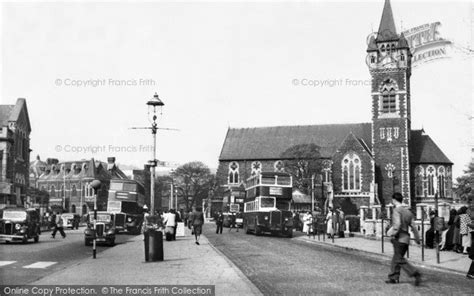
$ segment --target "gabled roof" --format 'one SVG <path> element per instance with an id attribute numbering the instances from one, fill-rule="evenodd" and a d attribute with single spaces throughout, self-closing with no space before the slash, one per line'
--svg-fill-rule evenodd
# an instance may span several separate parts
<path id="1" fill-rule="evenodd" d="M 387 41 L 398 40 L 398 36 L 396 32 L 395 22 L 394 21 L 390 0 L 385 0 L 382 16 L 379 27 L 378 31 L 377 40 L 379 42 Z"/>
<path id="2" fill-rule="evenodd" d="M 239 128 L 241 129 L 230 128 L 227 133 L 221 152 L 219 159 L 220 161 L 229 160 L 249 160 L 280 159 L 282 153 L 293 146 L 303 144 L 314 144 L 321 147 L 321 156 L 329 159 L 351 131 L 357 138 L 363 139 L 366 144 L 371 145 L 371 123 L 359 123 L 357 124 L 338 124 L 318 125 L 296 126 L 285 126 L 250 128 Z"/>
<path id="3" fill-rule="evenodd" d="M 13 121 L 15 122 L 19 120 L 22 111 L 24 111 L 26 120 L 26 126 L 29 132 L 30 130 L 31 132 L 31 128 L 26 102 L 27 101 L 23 98 L 18 98 L 16 104 L 14 105 L 0 105 L 0 126 L 4 126 L 8 124 L 9 121 Z"/>
<path id="4" fill-rule="evenodd" d="M 0 105 L 0 126 L 2 127 L 8 125 L 8 122 L 11 114 L 14 107 L 14 105 Z"/>
<path id="5" fill-rule="evenodd" d="M 423 130 L 411 130 L 410 155 L 410 163 L 419 164 L 424 164 L 422 163 L 431 164 L 453 164 L 435 143 L 428 135 L 423 134 Z"/>

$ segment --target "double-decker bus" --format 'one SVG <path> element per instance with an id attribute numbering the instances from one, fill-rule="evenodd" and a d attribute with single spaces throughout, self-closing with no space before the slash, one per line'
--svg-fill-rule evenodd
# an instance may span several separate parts
<path id="1" fill-rule="evenodd" d="M 290 205 L 292 198 L 292 178 L 290 174 L 279 172 L 260 172 L 246 180 L 246 196 L 244 206 L 244 228 L 247 234 L 253 231 L 256 235 L 260 235 L 264 232 L 270 232 L 275 235 L 282 234 L 292 238 L 293 224 L 292 214 L 290 210 Z"/>
<path id="2" fill-rule="evenodd" d="M 115 223 L 116 231 L 126 231 L 133 234 L 137 234 L 140 233 L 141 227 L 143 220 L 144 191 L 143 185 L 133 180 L 115 179 L 110 180 L 110 187 L 108 196 L 107 211 L 115 214 Z"/>

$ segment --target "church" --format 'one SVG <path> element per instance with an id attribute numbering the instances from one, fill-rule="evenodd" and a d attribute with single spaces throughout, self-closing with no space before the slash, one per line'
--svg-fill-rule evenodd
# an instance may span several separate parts
<path id="1" fill-rule="evenodd" d="M 366 62 L 371 76 L 371 97 L 372 115 L 371 122 L 350 124 L 337 124 L 240 128 L 229 128 L 227 132 L 219 158 L 217 177 L 222 188 L 238 191 L 247 178 L 259 171 L 285 171 L 282 153 L 295 145 L 314 144 L 320 147 L 320 155 L 322 163 L 320 195 L 330 192 L 346 213 L 354 212 L 362 206 L 390 203 L 393 192 L 401 192 L 405 203 L 413 207 L 418 203 L 434 204 L 436 198 L 438 202 L 451 202 L 453 197 L 452 186 L 452 163 L 436 144 L 433 139 L 422 130 L 411 130 L 410 82 L 412 57 L 408 43 L 403 34 L 397 34 L 390 1 L 386 0 L 377 34 L 372 35 L 368 43 Z"/>

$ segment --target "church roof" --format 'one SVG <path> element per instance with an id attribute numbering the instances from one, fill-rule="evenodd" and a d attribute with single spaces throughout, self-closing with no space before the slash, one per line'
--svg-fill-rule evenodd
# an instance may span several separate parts
<path id="1" fill-rule="evenodd" d="M 378 31 L 377 40 L 378 42 L 398 40 L 398 36 L 396 32 L 396 29 L 392 11 L 390 0 L 385 0 L 382 16 L 379 27 Z"/>
<path id="2" fill-rule="evenodd" d="M 424 134 L 422 130 L 411 130 L 410 156 L 410 163 L 421 164 L 425 163 L 428 164 L 453 164 L 435 143 L 428 135 Z"/>
<path id="3" fill-rule="evenodd" d="M 322 125 L 288 126 L 265 127 L 253 128 L 230 128 L 227 133 L 221 152 L 219 159 L 220 161 L 229 160 L 249 160 L 280 159 L 282 153 L 291 147 L 296 145 L 307 144 L 314 144 L 321 147 L 321 156 L 329 159 L 351 131 L 357 138 L 362 139 L 367 145 L 371 145 L 371 123 L 359 123 L 357 124 L 332 124 Z"/>

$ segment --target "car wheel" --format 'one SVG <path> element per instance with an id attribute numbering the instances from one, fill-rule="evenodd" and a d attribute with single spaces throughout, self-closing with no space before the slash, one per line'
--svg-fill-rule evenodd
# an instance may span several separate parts
<path id="1" fill-rule="evenodd" d="M 116 245 L 115 244 L 115 239 L 113 239 L 109 241 L 109 245 L 112 246 Z"/>
<path id="2" fill-rule="evenodd" d="M 289 238 L 292 238 L 293 236 L 293 232 L 291 228 L 290 228 L 287 234 L 288 239 Z"/>
<path id="3" fill-rule="evenodd" d="M 26 244 L 28 241 L 28 240 L 27 236 L 24 236 L 22 240 L 22 243 Z"/>
<path id="4" fill-rule="evenodd" d="M 34 242 L 37 243 L 39 242 L 39 233 L 38 235 L 34 237 Z"/>

